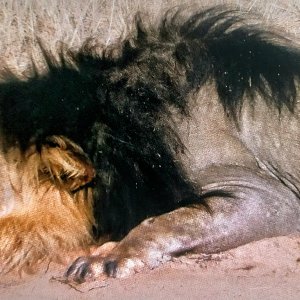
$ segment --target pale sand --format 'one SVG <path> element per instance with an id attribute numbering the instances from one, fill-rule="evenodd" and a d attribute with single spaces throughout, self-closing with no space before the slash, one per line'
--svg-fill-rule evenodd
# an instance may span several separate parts
<path id="1" fill-rule="evenodd" d="M 217 255 L 203 256 L 194 254 L 178 258 L 154 270 L 145 270 L 127 279 L 103 279 L 93 282 L 72 287 L 51 279 L 52 277 L 63 274 L 64 268 L 49 271 L 44 274 L 36 275 L 19 280 L 15 278 L 5 277 L 0 280 L 0 299 L 7 299 L 123 299 L 243 299 L 300 299 L 300 235 L 267 239 L 249 244 Z"/>

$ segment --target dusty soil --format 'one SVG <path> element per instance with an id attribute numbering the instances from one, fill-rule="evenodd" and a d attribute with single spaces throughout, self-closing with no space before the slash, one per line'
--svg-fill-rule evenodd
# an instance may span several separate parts
<path id="1" fill-rule="evenodd" d="M 40 274 L 20 279 L 13 276 L 2 277 L 0 281 L 0 291 L 1 299 L 111 299 L 300 299 L 300 235 L 272 238 L 256 242 L 222 253 L 210 256 L 205 255 L 193 254 L 178 258 L 154 270 L 146 270 L 127 279 L 103 279 L 85 284 L 71 286 L 52 279 L 62 275 L 65 268 L 53 266 L 47 271 Z"/>

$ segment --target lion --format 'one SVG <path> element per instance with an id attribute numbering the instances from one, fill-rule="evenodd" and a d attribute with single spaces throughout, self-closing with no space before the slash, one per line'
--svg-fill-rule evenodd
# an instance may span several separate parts
<path id="1" fill-rule="evenodd" d="M 97 47 L 89 39 L 80 50 L 61 54 L 59 61 L 43 50 L 48 69 L 44 74 L 35 73 L 24 81 L 11 76 L 0 85 L 1 130 L 3 138 L 4 158 L 16 151 L 14 173 L 24 181 L 20 186 L 30 186 L 29 194 L 18 192 L 35 203 L 32 207 L 25 201 L 18 203 L 24 224 L 20 228 L 20 235 L 13 225 L 20 216 L 12 211 L 0 218 L 4 226 L 0 236 L 8 246 L 3 262 L 10 262 L 9 252 L 18 253 L 16 265 L 21 261 L 31 263 L 23 252 L 22 238 L 30 240 L 35 253 L 32 258 L 40 258 L 38 253 L 50 249 L 55 253 L 96 243 L 99 237 L 107 237 L 110 244 L 100 245 L 95 254 L 80 257 L 71 264 L 65 274 L 66 280 L 81 283 L 101 276 L 126 277 L 146 267 L 153 268 L 185 252 L 217 253 L 260 239 L 294 233 L 300 231 L 300 166 L 299 162 L 300 126 L 299 108 L 300 50 L 293 42 L 271 30 L 247 20 L 253 18 L 248 14 L 222 7 L 215 7 L 187 14 L 181 10 L 172 10 L 166 13 L 158 26 L 147 26 L 139 14 L 135 20 L 135 30 L 123 40 L 107 47 Z M 41 232 L 41 242 L 29 238 L 33 232 Z M 15 184 L 11 183 L 7 193 L 15 194 Z M 35 227 L 26 224 L 31 220 L 35 221 Z M 6 157 L 8 166 L 13 165 Z"/>

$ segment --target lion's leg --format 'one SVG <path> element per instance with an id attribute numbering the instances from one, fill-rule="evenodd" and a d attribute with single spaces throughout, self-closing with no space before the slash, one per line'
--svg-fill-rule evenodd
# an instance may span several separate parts
<path id="1" fill-rule="evenodd" d="M 155 267 L 161 263 L 171 259 L 172 255 L 177 255 L 193 249 L 203 253 L 214 253 L 226 250 L 262 238 L 291 233 L 299 226 L 299 204 L 297 198 L 292 192 L 275 180 L 254 175 L 242 179 L 239 174 L 208 182 L 203 187 L 207 195 L 206 206 L 198 205 L 184 207 L 163 215 L 147 219 L 134 229 L 108 254 L 101 255 L 78 259 L 69 269 L 66 274 L 68 278 L 80 282 L 92 277 L 96 277 L 103 273 L 115 277 L 123 277 L 135 272 L 144 266 Z"/>

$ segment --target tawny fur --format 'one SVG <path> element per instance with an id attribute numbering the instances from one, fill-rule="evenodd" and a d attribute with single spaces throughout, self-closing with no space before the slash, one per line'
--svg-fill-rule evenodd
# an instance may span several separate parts
<path id="1" fill-rule="evenodd" d="M 39 151 L 34 145 L 22 155 L 18 149 L 11 150 L 1 156 L 2 174 L 5 179 L 1 186 L 7 191 L 1 195 L 10 196 L 10 199 L 1 199 L 2 205 L 2 216 L 0 220 L 0 272 L 6 272 L 12 270 L 33 272 L 41 261 L 62 261 L 67 253 L 79 249 L 83 249 L 92 243 L 91 229 L 94 222 L 92 211 L 92 193 L 90 187 L 84 187 L 94 178 L 94 172 L 89 161 L 80 148 L 66 138 L 59 136 L 52 136 L 48 144 L 42 145 Z"/>

